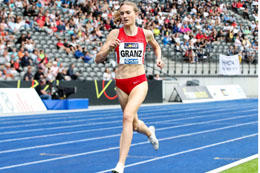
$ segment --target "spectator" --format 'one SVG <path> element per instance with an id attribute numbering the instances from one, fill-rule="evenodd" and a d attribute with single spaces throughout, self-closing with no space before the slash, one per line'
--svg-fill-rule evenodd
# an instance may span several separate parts
<path id="1" fill-rule="evenodd" d="M 23 44 L 21 43 L 26 41 L 26 34 L 22 34 L 18 39 L 16 42 L 16 44 Z"/>
<path id="2" fill-rule="evenodd" d="M 57 46 L 58 49 L 61 48 L 64 48 L 67 54 L 69 54 L 71 51 L 74 52 L 74 48 L 73 50 L 67 39 L 66 40 L 65 38 L 63 43 L 60 41 L 58 41 Z M 62 46 L 63 44 L 63 47 Z"/>
<path id="3" fill-rule="evenodd" d="M 63 80 L 67 81 L 70 81 L 71 79 L 71 77 L 67 75 L 67 70 L 66 69 L 62 69 L 62 71 L 58 73 L 57 78 L 56 76 L 56 80 L 58 80 L 65 81 Z"/>
<path id="4" fill-rule="evenodd" d="M 94 58 L 90 55 L 88 51 L 86 51 L 86 52 L 83 58 L 82 58 L 84 62 L 90 64 L 94 63 Z"/>
<path id="5" fill-rule="evenodd" d="M 24 56 L 24 49 L 25 48 L 21 47 L 17 54 L 18 54 L 19 59 L 22 59 Z"/>
<path id="6" fill-rule="evenodd" d="M 200 29 L 199 31 L 196 35 L 196 39 L 199 40 L 206 38 L 205 37 Z"/>
<path id="7" fill-rule="evenodd" d="M 30 53 L 32 53 L 34 49 L 34 45 L 35 45 L 33 41 L 34 40 L 29 40 L 28 38 L 25 42 L 24 46 L 26 50 Z"/>
<path id="8" fill-rule="evenodd" d="M 58 62 L 57 61 L 53 61 L 52 65 L 50 69 L 50 70 L 53 75 L 55 79 L 59 71 Z"/>
<path id="9" fill-rule="evenodd" d="M 162 80 L 162 79 L 158 73 L 156 74 L 155 75 L 154 79 L 157 80 Z"/>
<path id="10" fill-rule="evenodd" d="M 254 39 L 252 43 L 252 47 L 256 52 L 258 49 L 258 40 Z"/>
<path id="11" fill-rule="evenodd" d="M 36 64 L 39 57 L 38 56 L 39 52 L 38 54 L 38 49 L 34 49 L 32 53 L 30 53 L 30 56 L 32 60 L 33 64 Z"/>
<path id="12" fill-rule="evenodd" d="M 251 26 L 248 26 L 243 29 L 243 34 L 246 35 L 250 34 L 251 30 L 249 27 Z"/>
<path id="13" fill-rule="evenodd" d="M 105 70 L 103 76 L 103 80 L 106 81 L 112 80 L 112 76 L 110 71 L 109 68 L 105 68 Z"/>
<path id="14" fill-rule="evenodd" d="M 45 78 L 41 78 L 39 81 L 39 85 L 38 86 L 37 85 L 35 89 L 38 94 L 39 95 L 41 99 L 45 99 L 50 100 L 51 98 L 50 86 L 49 88 L 47 82 L 46 84 L 46 80 Z"/>
<path id="15" fill-rule="evenodd" d="M 45 17 L 41 15 L 43 14 L 39 13 L 37 17 L 35 17 L 35 21 L 37 22 L 33 23 L 36 25 L 34 26 L 37 31 L 42 31 L 45 24 Z"/>
<path id="16" fill-rule="evenodd" d="M 30 26 L 26 26 L 29 24 L 26 24 L 24 19 L 20 16 L 17 16 L 16 21 L 16 26 L 18 31 L 22 30 L 21 29 L 27 28 Z"/>
<path id="17" fill-rule="evenodd" d="M 162 41 L 163 41 L 163 44 L 166 45 L 170 43 L 170 39 L 171 40 L 169 35 L 168 32 L 167 32 Z"/>
<path id="18" fill-rule="evenodd" d="M 6 63 L 5 65 L 5 69 L 3 71 L 5 78 L 6 79 L 14 79 L 14 77 L 16 73 L 14 73 L 14 72 L 11 68 L 11 64 L 10 63 Z"/>
<path id="19" fill-rule="evenodd" d="M 24 12 L 24 16 L 32 16 L 33 17 L 37 16 L 36 7 L 37 6 L 31 5 L 27 5 L 25 8 Z"/>
<path id="20" fill-rule="evenodd" d="M 245 9 L 243 11 L 243 18 L 249 20 L 250 20 L 249 15 L 249 11 L 247 7 L 245 7 Z"/>
<path id="21" fill-rule="evenodd" d="M 54 81 L 56 77 L 52 72 L 50 68 L 47 69 L 46 80 L 51 83 L 52 82 Z"/>
<path id="22" fill-rule="evenodd" d="M 258 13 L 257 12 L 253 12 L 253 16 L 255 21 L 256 21 L 260 20 L 258 18 Z"/>
<path id="23" fill-rule="evenodd" d="M 10 72 L 14 77 L 19 75 L 18 71 L 13 67 L 15 66 L 10 66 Z M 13 79 L 14 79 L 14 78 L 13 77 Z"/>
<path id="24" fill-rule="evenodd" d="M 65 24 L 64 25 L 63 21 L 59 21 L 61 22 L 57 25 L 57 32 L 65 32 L 66 31 Z"/>
<path id="25" fill-rule="evenodd" d="M 229 30 L 226 36 L 226 42 L 233 42 L 234 40 L 234 35 L 233 31 Z"/>
<path id="26" fill-rule="evenodd" d="M 242 40 L 242 44 L 245 49 L 251 48 L 251 44 L 248 38 L 249 37 L 244 37 L 246 38 Z"/>
<path id="27" fill-rule="evenodd" d="M 28 32 L 26 36 L 26 39 L 32 41 L 33 41 L 30 33 Z"/>
<path id="28" fill-rule="evenodd" d="M 255 55 L 256 55 L 254 50 L 251 46 L 245 49 L 245 60 L 249 63 L 253 63 L 255 59 Z"/>
<path id="29" fill-rule="evenodd" d="M 22 69 L 20 67 L 20 59 L 16 59 L 15 61 L 11 60 L 10 62 L 17 72 L 21 73 L 22 71 Z"/>
<path id="30" fill-rule="evenodd" d="M 47 64 L 49 60 L 47 56 L 44 52 L 45 51 L 41 49 L 39 52 L 37 62 L 38 63 L 44 62 L 42 63 Z"/>
<path id="31" fill-rule="evenodd" d="M 93 58 L 95 58 L 97 53 L 97 48 L 94 46 L 91 51 L 92 52 L 90 52 Z"/>
<path id="32" fill-rule="evenodd" d="M 155 36 L 159 36 L 160 34 L 160 30 L 158 25 L 154 27 L 153 32 Z"/>
<path id="33" fill-rule="evenodd" d="M 15 33 L 17 33 L 19 28 L 18 27 L 17 23 L 15 22 L 15 18 L 13 17 L 12 16 L 8 22 L 8 31 L 14 34 Z"/>
<path id="34" fill-rule="evenodd" d="M 67 75 L 71 77 L 70 78 L 73 80 L 76 80 L 78 78 L 79 74 L 80 73 L 75 72 L 74 67 L 75 69 L 75 66 L 72 62 L 72 65 L 71 63 L 67 72 Z"/>
<path id="35" fill-rule="evenodd" d="M 230 56 L 235 55 L 236 54 L 236 50 L 232 45 L 230 46 L 229 47 L 229 48 L 227 52 L 227 55 Z"/>
<path id="36" fill-rule="evenodd" d="M 23 80 L 26 81 L 33 81 L 34 80 L 32 72 L 32 67 L 30 66 L 28 66 L 27 71 L 24 75 Z"/>
<path id="37" fill-rule="evenodd" d="M 185 55 L 184 55 L 187 59 L 188 57 L 188 59 L 190 63 L 194 63 L 195 61 L 194 57 L 195 59 L 195 54 L 191 47 L 187 47 L 189 48 L 185 51 Z"/>
<path id="38" fill-rule="evenodd" d="M 100 27 L 97 27 L 95 31 L 97 36 L 98 36 L 99 39 L 102 39 L 104 37 L 102 31 L 101 32 Z"/>
<path id="39" fill-rule="evenodd" d="M 58 42 L 56 43 L 57 49 L 61 49 L 59 48 L 64 49 L 65 48 L 63 42 L 62 44 L 61 39 L 58 39 Z"/>
<path id="40" fill-rule="evenodd" d="M 45 76 L 44 73 L 44 71 L 42 67 L 39 67 L 37 71 L 34 76 L 35 81 L 36 80 L 39 80 Z"/>
<path id="41" fill-rule="evenodd" d="M 70 51 L 73 52 L 76 50 L 77 42 L 76 44 L 76 39 L 73 35 L 71 38 L 71 41 L 68 41 L 67 43 L 69 46 Z M 65 43 L 64 44 L 65 46 Z"/>
<path id="42" fill-rule="evenodd" d="M 216 37 L 218 42 L 219 41 L 225 40 L 224 39 L 226 35 L 223 30 L 219 30 Z"/>
<path id="43" fill-rule="evenodd" d="M 235 39 L 234 44 L 236 47 L 241 47 L 242 45 L 240 38 L 240 37 L 237 36 Z"/>
<path id="44" fill-rule="evenodd" d="M 76 45 L 76 49 L 74 53 L 75 58 L 78 59 L 83 59 L 84 57 L 84 55 L 82 49 L 79 45 Z"/>
<path id="45" fill-rule="evenodd" d="M 21 65 L 23 68 L 33 64 L 32 59 L 30 57 L 28 52 L 26 50 L 24 54 L 24 55 L 21 60 Z"/>
<path id="46" fill-rule="evenodd" d="M 5 63 L 10 62 L 11 58 L 10 59 L 10 55 L 8 55 L 8 51 L 5 49 L 3 53 L 4 54 L 0 54 L 0 65 L 4 65 Z"/>

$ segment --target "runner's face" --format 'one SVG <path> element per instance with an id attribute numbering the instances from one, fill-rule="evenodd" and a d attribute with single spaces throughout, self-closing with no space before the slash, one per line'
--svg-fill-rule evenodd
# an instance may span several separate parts
<path id="1" fill-rule="evenodd" d="M 123 24 L 129 26 L 135 24 L 136 14 L 132 6 L 128 5 L 123 5 L 122 7 L 121 5 L 120 12 L 120 17 Z"/>

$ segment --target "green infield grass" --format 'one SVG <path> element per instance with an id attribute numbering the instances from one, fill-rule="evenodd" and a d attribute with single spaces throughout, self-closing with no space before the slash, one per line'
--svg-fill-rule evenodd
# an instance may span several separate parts
<path id="1" fill-rule="evenodd" d="M 258 159 L 254 159 L 249 161 L 234 167 L 224 171 L 221 173 L 258 173 Z"/>

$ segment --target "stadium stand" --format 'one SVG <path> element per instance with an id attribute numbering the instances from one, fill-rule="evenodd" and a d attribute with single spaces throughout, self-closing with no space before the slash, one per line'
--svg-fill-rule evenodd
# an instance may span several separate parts
<path id="1" fill-rule="evenodd" d="M 120 24 L 114 23 L 112 15 L 119 6 L 119 0 L 111 1 L 56 0 L 0 0 L 0 80 L 30 80 L 34 78 L 23 78 L 29 67 L 33 76 L 41 66 L 45 78 L 53 81 L 58 76 L 64 76 L 63 80 L 90 80 L 97 79 L 102 80 L 104 71 L 107 67 L 111 72 L 116 65 L 112 52 L 108 57 L 106 64 L 93 64 L 93 59 L 111 29 L 120 27 Z M 137 25 L 153 31 L 156 39 L 161 46 L 164 60 L 167 65 L 162 71 L 156 68 L 154 63 L 154 54 L 150 51 L 151 47 L 147 47 L 146 60 L 146 69 L 147 75 L 154 75 L 159 72 L 161 76 L 173 77 L 177 75 L 218 75 L 218 62 L 219 54 L 231 55 L 239 54 L 242 67 L 242 75 L 257 75 L 258 59 L 258 0 L 235 1 L 231 0 L 206 0 L 202 1 L 196 0 L 192 1 L 184 0 L 161 0 L 160 2 L 151 0 L 141 1 L 136 0 L 141 12 L 137 21 Z"/>

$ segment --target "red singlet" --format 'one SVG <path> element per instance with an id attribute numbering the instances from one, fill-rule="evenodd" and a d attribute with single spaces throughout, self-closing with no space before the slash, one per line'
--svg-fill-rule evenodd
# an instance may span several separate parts
<path id="1" fill-rule="evenodd" d="M 122 42 L 116 47 L 115 52 L 116 50 L 117 63 L 120 64 L 144 64 L 145 51 L 147 43 L 146 40 L 143 30 L 143 29 L 138 27 L 138 30 L 136 35 L 134 36 L 129 36 L 124 32 L 124 28 L 123 27 L 119 29 L 119 32 L 118 39 Z"/>

